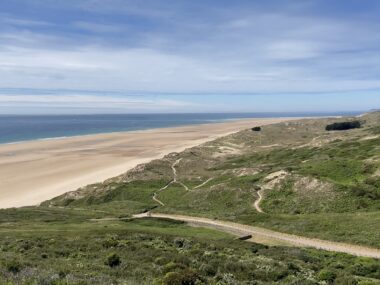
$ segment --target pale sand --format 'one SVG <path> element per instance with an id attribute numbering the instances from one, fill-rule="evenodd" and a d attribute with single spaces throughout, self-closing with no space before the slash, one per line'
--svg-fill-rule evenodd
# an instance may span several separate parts
<path id="1" fill-rule="evenodd" d="M 150 130 L 91 135 L 49 140 L 44 140 L 0 145 L 0 208 L 17 207 L 31 205 L 35 205 L 69 191 L 75 190 L 86 185 L 102 181 L 121 174 L 141 163 L 145 163 L 163 156 L 172 152 L 178 152 L 225 135 L 256 126 L 275 123 L 292 119 L 286 118 L 277 118 L 273 119 L 250 119 L 220 123 L 197 125 L 169 128 L 154 129 Z"/>

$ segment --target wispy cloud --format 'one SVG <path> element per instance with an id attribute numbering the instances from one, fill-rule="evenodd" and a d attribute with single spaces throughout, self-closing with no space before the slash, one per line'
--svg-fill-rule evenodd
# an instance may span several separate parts
<path id="1" fill-rule="evenodd" d="M 3 24 L 20 27 L 44 27 L 53 25 L 52 23 L 44 21 L 34 20 L 19 18 L 11 16 L 4 14 L 0 14 L 0 22 Z"/>
<path id="2" fill-rule="evenodd" d="M 54 92 L 48 95 L 44 94 L 43 95 L 29 94 L 23 95 L 17 94 L 0 94 L 0 113 L 18 113 L 22 110 L 28 113 L 39 113 L 42 109 L 46 113 L 53 113 L 57 110 L 64 113 L 72 113 L 79 109 L 92 114 L 95 110 L 108 113 L 143 112 L 148 110 L 152 112 L 172 112 L 178 108 L 186 109 L 196 106 L 196 104 L 184 101 L 157 98 L 145 99 L 137 97 L 108 95 L 109 96 L 96 95 L 70 94 L 58 92 L 55 95 Z"/>
<path id="3" fill-rule="evenodd" d="M 101 33 L 99 34 L 106 33 L 119 33 L 126 29 L 124 28 L 126 27 L 120 27 L 116 25 L 106 24 L 102 24 L 94 22 L 79 21 L 74 23 L 74 26 L 78 28 L 80 30 L 84 30 L 96 33 Z"/>
<path id="4" fill-rule="evenodd" d="M 126 94 L 136 91 L 142 94 L 159 93 L 220 93 L 227 94 L 249 93 L 256 94 L 324 92 L 349 92 L 353 90 L 380 89 L 380 25 L 377 19 L 380 7 L 370 3 L 354 4 L 343 4 L 339 1 L 253 1 L 241 1 L 237 4 L 229 1 L 93 0 L 76 1 L 34 0 L 18 0 L 3 4 L 3 12 L 0 16 L 0 88 L 11 87 L 45 89 L 86 89 L 108 91 L 122 91 Z"/>

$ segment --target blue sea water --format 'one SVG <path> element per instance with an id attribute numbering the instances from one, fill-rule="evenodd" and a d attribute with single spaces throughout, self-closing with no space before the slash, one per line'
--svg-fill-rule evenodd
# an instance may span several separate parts
<path id="1" fill-rule="evenodd" d="M 109 115 L 15 115 L 0 115 L 0 143 L 8 143 L 31 140 L 75 136 L 101 133 L 140 130 L 167 127 L 171 127 L 194 124 L 198 124 L 216 122 L 246 118 L 292 117 L 304 117 L 342 115 L 357 115 L 361 112 L 352 112 L 346 113 L 338 112 L 336 113 L 233 113 L 189 114 L 131 114 Z"/>

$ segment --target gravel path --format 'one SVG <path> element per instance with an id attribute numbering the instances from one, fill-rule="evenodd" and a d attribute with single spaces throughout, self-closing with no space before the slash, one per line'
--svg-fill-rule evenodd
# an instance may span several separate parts
<path id="1" fill-rule="evenodd" d="M 182 221 L 201 226 L 215 229 L 231 233 L 237 235 L 248 235 L 259 236 L 263 238 L 268 238 L 282 242 L 285 242 L 294 246 L 301 247 L 308 247 L 330 251 L 341 252 L 358 256 L 377 258 L 380 258 L 380 250 L 378 249 L 355 245 L 337 242 L 323 240 L 310 238 L 289 234 L 274 231 L 258 227 L 251 226 L 230 222 L 205 218 L 189 216 L 154 213 L 144 213 L 142 214 L 134 215 L 135 218 L 151 217 L 158 218 L 165 218 Z"/>

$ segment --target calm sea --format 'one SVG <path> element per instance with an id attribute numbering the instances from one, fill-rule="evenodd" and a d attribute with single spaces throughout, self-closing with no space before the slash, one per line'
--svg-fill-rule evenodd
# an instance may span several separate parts
<path id="1" fill-rule="evenodd" d="M 339 113 L 252 113 L 184 114 L 146 114 L 100 115 L 62 115 L 56 116 L 46 115 L 42 116 L 0 115 L 0 143 L 7 143 L 30 140 L 41 139 L 64 137 L 82 135 L 114 132 L 139 130 L 195 124 L 218 122 L 246 118 L 290 117 L 344 115 L 356 115 L 361 112 Z"/>

